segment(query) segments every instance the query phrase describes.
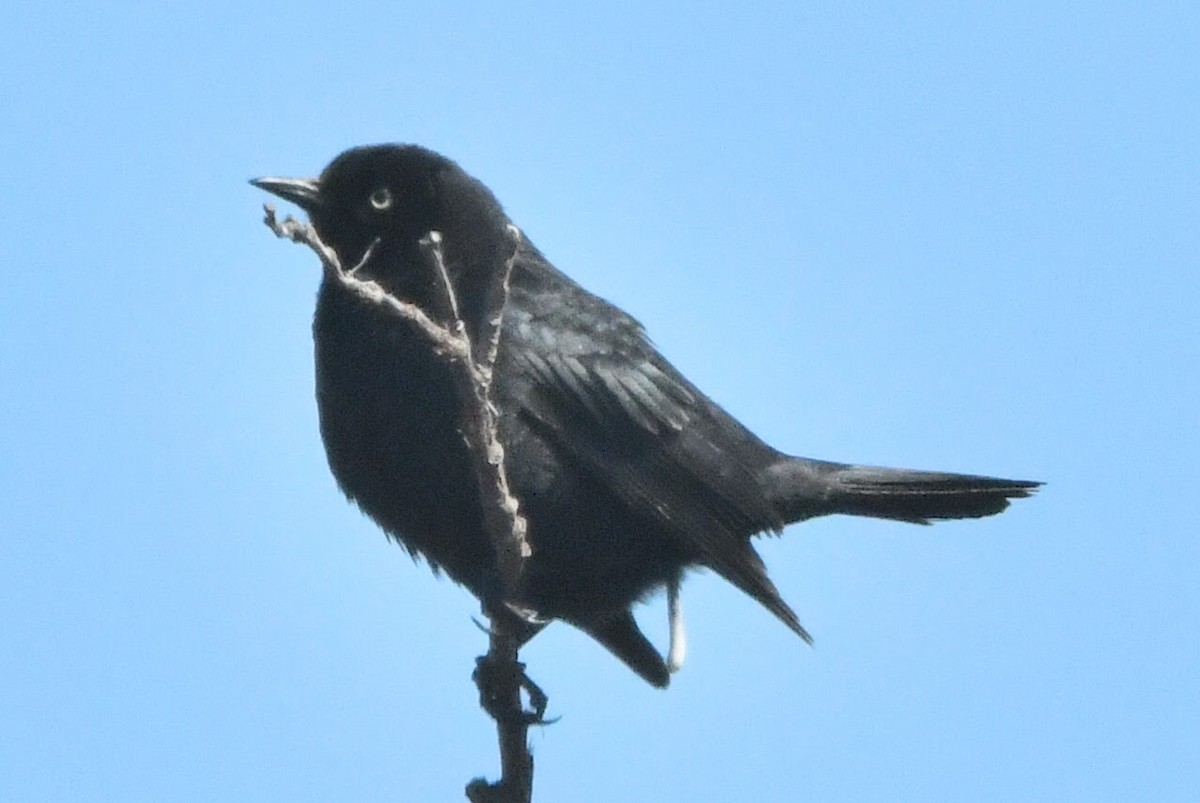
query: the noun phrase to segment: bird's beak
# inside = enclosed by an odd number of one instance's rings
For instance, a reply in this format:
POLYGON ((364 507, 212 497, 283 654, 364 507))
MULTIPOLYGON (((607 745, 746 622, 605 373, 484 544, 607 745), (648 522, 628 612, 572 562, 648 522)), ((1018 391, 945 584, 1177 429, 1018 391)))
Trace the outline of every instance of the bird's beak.
POLYGON ((303 179, 272 177, 262 177, 249 181, 252 185, 276 195, 281 198, 294 203, 306 211, 311 212, 322 205, 319 182, 315 179, 303 179))

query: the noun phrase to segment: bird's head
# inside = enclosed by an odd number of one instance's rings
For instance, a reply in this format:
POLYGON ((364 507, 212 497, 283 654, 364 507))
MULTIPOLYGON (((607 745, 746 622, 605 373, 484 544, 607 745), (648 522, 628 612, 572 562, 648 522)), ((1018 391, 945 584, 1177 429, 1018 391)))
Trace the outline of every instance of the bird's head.
POLYGON ((411 246, 435 229, 448 241, 457 238, 459 246, 470 249, 472 240, 490 239, 508 223, 501 206, 483 184, 469 176, 453 161, 420 146, 388 144, 353 148, 336 157, 316 179, 266 177, 252 180, 252 184, 298 205, 308 213, 312 223, 322 240, 337 251, 344 264, 353 265, 376 239, 386 249, 411 246))

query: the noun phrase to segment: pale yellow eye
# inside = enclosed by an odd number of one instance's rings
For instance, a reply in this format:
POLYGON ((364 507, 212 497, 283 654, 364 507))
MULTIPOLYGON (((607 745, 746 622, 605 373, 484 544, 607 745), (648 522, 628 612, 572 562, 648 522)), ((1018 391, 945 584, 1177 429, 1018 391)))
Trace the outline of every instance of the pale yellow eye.
POLYGON ((391 192, 386 188, 379 188, 372 193, 370 197, 370 203, 376 210, 383 211, 388 209, 392 204, 393 200, 391 192))

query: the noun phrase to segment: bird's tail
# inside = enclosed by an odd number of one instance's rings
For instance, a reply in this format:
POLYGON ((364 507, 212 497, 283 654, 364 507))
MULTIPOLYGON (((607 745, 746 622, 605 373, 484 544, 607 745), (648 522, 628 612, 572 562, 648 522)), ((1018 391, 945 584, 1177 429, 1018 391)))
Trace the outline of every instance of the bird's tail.
POLYGON ((842 464, 787 457, 767 469, 768 492, 782 515, 789 522, 835 513, 890 519, 927 525, 936 520, 984 517, 999 513, 1008 507, 1010 500, 1031 496, 1042 483, 983 476, 842 464))

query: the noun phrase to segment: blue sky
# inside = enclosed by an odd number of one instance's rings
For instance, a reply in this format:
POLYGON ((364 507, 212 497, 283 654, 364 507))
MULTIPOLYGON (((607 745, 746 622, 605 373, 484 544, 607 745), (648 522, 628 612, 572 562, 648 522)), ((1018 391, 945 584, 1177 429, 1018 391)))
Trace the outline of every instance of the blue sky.
MULTIPOLYGON (((817 639, 812 649, 714 576, 697 575, 683 589, 692 654, 668 693, 653 691, 575 630, 553 626, 523 653, 562 722, 533 734, 539 800, 1195 800, 1200 794, 1199 528, 1200 403, 1200 15, 1191 4, 910 4, 808 8, 796 3, 731 4, 321 4, 13 4, 0 35, 0 203, 7 235, 0 329, 0 797, 7 801, 457 800, 467 779, 497 771, 494 729, 477 708, 469 673, 485 639, 471 623, 475 600, 411 561, 341 497, 327 471, 314 419, 309 325, 318 270, 311 253, 275 240, 259 223, 263 195, 245 183, 257 174, 314 174, 343 147, 375 141, 415 141, 446 153, 490 185, 528 235, 565 271, 642 319, 661 348, 706 391, 778 448, 808 456, 1043 479, 1046 491, 995 519, 925 528, 840 518, 811 522, 761 544, 775 581, 817 639)), ((661 598, 640 611, 656 639, 666 635, 661 598)))

